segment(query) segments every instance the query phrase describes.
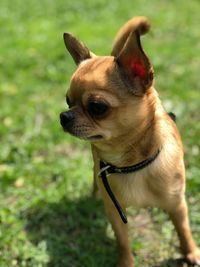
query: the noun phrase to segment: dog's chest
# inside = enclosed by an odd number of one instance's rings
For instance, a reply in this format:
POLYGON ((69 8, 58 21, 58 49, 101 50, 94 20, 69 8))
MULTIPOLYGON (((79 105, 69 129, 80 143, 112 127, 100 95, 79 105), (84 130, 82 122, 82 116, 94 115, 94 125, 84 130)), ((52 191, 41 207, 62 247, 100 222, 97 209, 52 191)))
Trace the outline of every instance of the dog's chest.
POLYGON ((127 207, 131 206, 139 208, 151 206, 155 206, 156 204, 156 199, 154 195, 152 193, 148 186, 147 180, 146 173, 144 170, 139 173, 117 174, 110 175, 108 178, 111 188, 118 199, 121 203, 122 204, 127 207))

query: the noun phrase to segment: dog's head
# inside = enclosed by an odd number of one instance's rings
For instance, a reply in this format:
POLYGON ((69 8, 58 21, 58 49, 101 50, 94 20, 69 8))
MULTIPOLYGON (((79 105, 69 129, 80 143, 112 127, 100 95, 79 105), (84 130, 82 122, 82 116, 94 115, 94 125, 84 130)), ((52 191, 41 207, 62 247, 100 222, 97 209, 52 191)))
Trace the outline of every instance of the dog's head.
POLYGON ((133 130, 137 131, 137 128, 144 124, 147 116, 151 107, 150 91, 153 81, 153 69, 147 57, 142 48, 140 40, 140 35, 148 31, 150 26, 146 18, 142 17, 136 17, 125 24, 119 32, 116 38, 111 55, 112 56, 97 56, 90 52, 86 46, 69 33, 64 33, 64 39, 66 47, 70 53, 78 67, 72 77, 70 87, 67 93, 66 99, 69 110, 60 114, 60 118, 61 124, 64 130, 77 137, 94 142, 110 141, 122 138, 133 130))

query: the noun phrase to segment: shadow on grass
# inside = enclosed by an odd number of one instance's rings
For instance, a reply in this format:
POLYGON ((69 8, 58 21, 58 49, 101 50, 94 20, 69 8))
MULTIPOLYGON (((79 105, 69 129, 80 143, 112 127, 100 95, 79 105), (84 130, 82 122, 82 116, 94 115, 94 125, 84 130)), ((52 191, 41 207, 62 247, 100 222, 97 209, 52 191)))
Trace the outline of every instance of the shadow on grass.
MULTIPOLYGON (((36 245, 36 246, 45 240, 47 247, 47 252, 49 256, 48 267, 95 267, 99 266, 106 267, 112 267, 116 266, 117 256, 116 242, 114 240, 107 238, 106 232, 108 223, 104 213, 101 201, 98 201, 92 198, 83 198, 73 201, 63 197, 58 203, 41 202, 34 206, 23 214, 24 217, 27 221, 26 231, 31 242, 36 245)), ((182 259, 169 259, 161 262, 155 257, 155 261, 159 264, 153 264, 150 266, 146 260, 143 266, 154 267, 189 267, 182 259)))
POLYGON ((107 223, 101 202, 97 201, 92 198, 87 198, 71 201, 64 197, 59 203, 52 203, 42 202, 31 208, 24 214, 28 223, 26 229, 30 241, 36 245, 43 241, 46 242, 49 259, 48 267, 94 267, 101 266, 108 267, 115 266, 115 262, 117 257, 116 252, 116 246, 113 240, 108 238, 106 235, 107 223))

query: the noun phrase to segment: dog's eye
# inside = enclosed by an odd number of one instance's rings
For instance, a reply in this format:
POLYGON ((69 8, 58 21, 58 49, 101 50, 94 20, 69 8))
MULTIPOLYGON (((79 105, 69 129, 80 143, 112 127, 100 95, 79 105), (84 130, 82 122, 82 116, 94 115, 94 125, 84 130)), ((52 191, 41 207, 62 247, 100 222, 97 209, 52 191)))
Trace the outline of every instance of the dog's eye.
POLYGON ((73 107, 72 106, 72 104, 68 96, 66 96, 66 102, 69 108, 73 107))
POLYGON ((103 101, 90 101, 88 104, 88 108, 87 108, 90 115, 98 118, 102 117, 107 114, 107 113, 109 109, 109 108, 108 104, 103 101))

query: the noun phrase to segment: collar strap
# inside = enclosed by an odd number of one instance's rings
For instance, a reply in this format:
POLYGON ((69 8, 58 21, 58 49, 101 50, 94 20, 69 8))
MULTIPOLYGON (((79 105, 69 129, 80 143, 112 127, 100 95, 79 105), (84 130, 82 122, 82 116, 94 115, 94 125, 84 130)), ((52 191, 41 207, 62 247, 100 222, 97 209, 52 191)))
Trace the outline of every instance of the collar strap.
POLYGON ((104 186, 108 194, 116 208, 122 220, 125 224, 128 222, 125 214, 123 210, 120 205, 111 189, 107 179, 107 177, 109 174, 118 173, 129 173, 136 172, 143 169, 149 165, 156 159, 160 152, 159 148, 156 153, 151 157, 141 162, 131 166, 126 167, 122 167, 120 168, 110 164, 100 161, 100 170, 99 175, 101 178, 104 186))

